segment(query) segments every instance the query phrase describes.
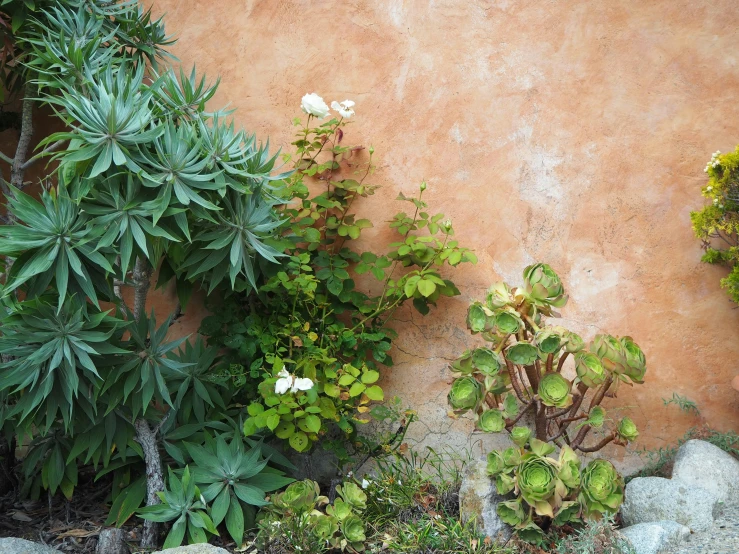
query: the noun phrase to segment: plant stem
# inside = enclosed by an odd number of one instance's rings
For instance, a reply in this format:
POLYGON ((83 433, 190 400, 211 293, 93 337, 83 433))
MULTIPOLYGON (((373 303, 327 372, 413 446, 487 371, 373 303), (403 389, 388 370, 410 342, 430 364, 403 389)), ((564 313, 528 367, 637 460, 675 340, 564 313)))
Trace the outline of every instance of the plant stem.
POLYGON ((560 373, 567 358, 569 354, 569 352, 564 352, 560 358, 557 366, 556 373, 560 373))
POLYGON ((31 90, 31 85, 27 83, 24 92, 25 97, 22 104, 21 127, 20 135, 16 151, 11 170, 11 184, 19 190, 23 188, 25 168, 23 167, 26 161, 31 140, 34 131, 33 126, 33 100, 30 96, 31 90))
POLYGON ((597 444, 590 447, 577 446, 577 449, 583 452, 595 452, 600 450, 615 439, 616 437, 615 433, 611 433, 610 435, 605 437, 597 444))
POLYGON ((150 280, 153 269, 145 258, 137 257, 133 272, 134 296, 134 303, 133 312, 134 318, 137 322, 146 312, 146 302, 148 291, 150 287, 150 280))
MULTIPOLYGON (((140 418, 135 421, 136 439, 143 449, 146 470, 147 492, 146 506, 158 505, 160 501, 157 493, 164 490, 164 477, 155 433, 144 418, 140 418)), ((152 548, 158 545, 158 525, 154 521, 145 520, 142 535, 141 546, 145 548, 152 548)))
POLYGON ((547 442, 548 430, 547 432, 548 423, 546 417, 546 408, 539 400, 535 400, 536 406, 535 429, 536 427, 536 438, 543 441, 547 442))

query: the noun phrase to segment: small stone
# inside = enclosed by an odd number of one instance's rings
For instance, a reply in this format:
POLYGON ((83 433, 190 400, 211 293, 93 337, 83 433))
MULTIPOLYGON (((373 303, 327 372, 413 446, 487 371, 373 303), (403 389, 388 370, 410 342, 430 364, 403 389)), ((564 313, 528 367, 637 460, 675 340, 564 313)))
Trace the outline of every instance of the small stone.
POLYGON ((717 447, 705 441, 697 440, 690 440, 681 446, 677 454, 674 465, 672 475, 672 480, 679 480, 692 486, 699 486, 714 494, 719 501, 723 502, 739 494, 739 460, 717 447))
POLYGON ((629 541, 634 549, 635 554, 657 554, 663 551, 667 546, 676 546, 686 540, 690 535, 690 529, 674 521, 658 521, 649 523, 641 523, 622 529, 621 532, 629 541))
POLYGON ((153 554, 229 554, 227 550, 208 544, 194 544, 192 545, 182 546, 156 552, 153 554))
POLYGON ((487 473, 487 460, 483 458, 469 464, 466 469, 461 485, 459 493, 460 513, 462 521, 466 522, 475 518, 478 529, 496 542, 504 543, 508 541, 512 534, 512 528, 501 520, 496 512, 497 504, 508 499, 498 494, 494 483, 487 473))
POLYGON ((685 484, 684 482, 656 477, 635 478, 626 486, 624 503, 621 508, 624 525, 629 526, 643 523, 669 520, 677 522, 690 528, 691 531, 704 531, 711 528, 714 518, 714 511, 718 512, 718 503, 715 496, 705 489, 685 484))
POLYGON ((59 550, 40 544, 18 538, 0 538, 0 553, 5 554, 60 554, 59 550))

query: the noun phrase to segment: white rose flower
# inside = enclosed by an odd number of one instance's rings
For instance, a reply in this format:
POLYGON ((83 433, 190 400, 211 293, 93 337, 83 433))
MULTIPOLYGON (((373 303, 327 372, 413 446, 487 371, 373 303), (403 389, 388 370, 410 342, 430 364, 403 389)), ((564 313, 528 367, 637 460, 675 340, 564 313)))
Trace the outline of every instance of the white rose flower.
POLYGON ((284 394, 290 389, 293 384, 293 376, 288 373, 284 368, 278 374, 279 378, 275 384, 275 394, 284 394))
POLYGON ((332 101, 331 108, 338 112, 343 118, 348 118, 352 117, 355 113, 353 109, 355 102, 350 100, 346 100, 342 102, 332 101))
POLYGON ((294 393, 298 391, 306 391, 312 388, 314 384, 310 378, 297 378, 292 375, 286 370, 282 369, 277 375, 279 378, 275 384, 275 394, 284 394, 288 392, 294 393))
POLYGON ((307 378, 295 378, 292 387, 291 392, 302 391, 307 391, 313 387, 313 383, 311 379, 307 378))
POLYGON ((329 115, 329 107, 320 96, 315 93, 311 93, 303 96, 301 102, 301 109, 306 113, 322 119, 329 115))

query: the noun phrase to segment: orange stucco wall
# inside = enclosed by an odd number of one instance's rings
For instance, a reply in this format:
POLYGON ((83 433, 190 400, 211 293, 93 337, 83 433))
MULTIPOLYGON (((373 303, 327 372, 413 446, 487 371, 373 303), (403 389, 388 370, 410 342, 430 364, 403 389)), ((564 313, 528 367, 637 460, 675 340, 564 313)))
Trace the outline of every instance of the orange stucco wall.
MULTIPOLYGON (((739 140, 739 13, 733 0, 589 0, 359 0, 353 1, 155 0, 155 13, 166 13, 167 30, 180 38, 173 51, 188 69, 193 63, 210 77, 222 76, 222 84, 213 104, 237 108, 236 121, 277 145, 288 146, 302 94, 315 91, 328 100, 356 100, 356 118, 347 135, 356 142, 375 145, 379 166, 374 180, 384 187, 360 208, 380 223, 398 210, 392 199, 401 191, 412 195, 423 178, 429 182, 428 200, 453 219, 458 239, 478 252, 479 265, 461 269, 455 277, 463 294, 425 318, 410 312, 401 313, 395 365, 384 380, 389 391, 399 395, 422 416, 414 437, 429 444, 463 447, 476 441, 470 420, 452 421, 446 417, 447 363, 475 341, 464 329, 464 313, 469 300, 480 297, 491 282, 502 279, 518 284, 522 267, 534 261, 547 261, 559 272, 571 295, 562 322, 588 338, 598 332, 632 335, 648 354, 647 384, 631 389, 624 386, 607 406, 628 406, 642 432, 638 446, 656 447, 674 440, 702 420, 719 429, 739 428, 739 395, 729 384, 739 370, 739 312, 718 286, 724 270, 700 264, 701 249, 690 228, 689 212, 702 205, 703 168, 712 151, 732 149, 739 140), (697 401, 702 417, 688 416, 662 402, 676 392, 697 401)), ((196 329, 198 309, 182 320, 179 329, 196 329)), ((369 246, 378 248, 389 236, 374 230, 369 246)))

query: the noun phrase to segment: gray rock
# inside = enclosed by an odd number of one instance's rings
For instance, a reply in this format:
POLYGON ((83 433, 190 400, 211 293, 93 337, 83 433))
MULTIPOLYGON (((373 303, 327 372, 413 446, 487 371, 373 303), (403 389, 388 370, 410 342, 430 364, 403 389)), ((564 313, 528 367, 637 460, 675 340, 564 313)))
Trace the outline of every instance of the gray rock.
POLYGON ((718 502, 713 494, 702 488, 688 485, 681 481, 666 479, 658 477, 635 478, 626 486, 624 502, 621 509, 624 525, 629 526, 643 523, 670 520, 677 522, 690 528, 691 531, 703 531, 711 528, 715 515, 718 515, 718 502))
POLYGON ((227 550, 208 544, 194 544, 192 545, 182 546, 156 552, 153 554, 229 554, 227 550))
POLYGON ((498 515, 496 509, 498 503, 508 499, 498 494, 493 481, 486 471, 487 462, 485 458, 469 464, 466 469, 459 492, 460 513, 462 521, 466 522, 474 518, 479 529, 492 539, 501 543, 509 540, 512 534, 512 528, 501 520, 498 515))
POLYGON ((714 494, 719 501, 725 501, 731 497, 739 494, 739 461, 719 448, 707 442, 699 440, 690 440, 681 446, 676 457, 672 474, 672 479, 681 481, 693 486, 699 486, 714 494))
POLYGON ((60 554, 59 550, 48 547, 44 545, 18 538, 0 538, 0 553, 5 554, 60 554))
POLYGON ((626 537, 633 547, 635 554, 657 554, 672 546, 676 546, 686 540, 690 535, 690 529, 674 521, 659 521, 648 523, 641 523, 622 529, 621 533, 626 537))

